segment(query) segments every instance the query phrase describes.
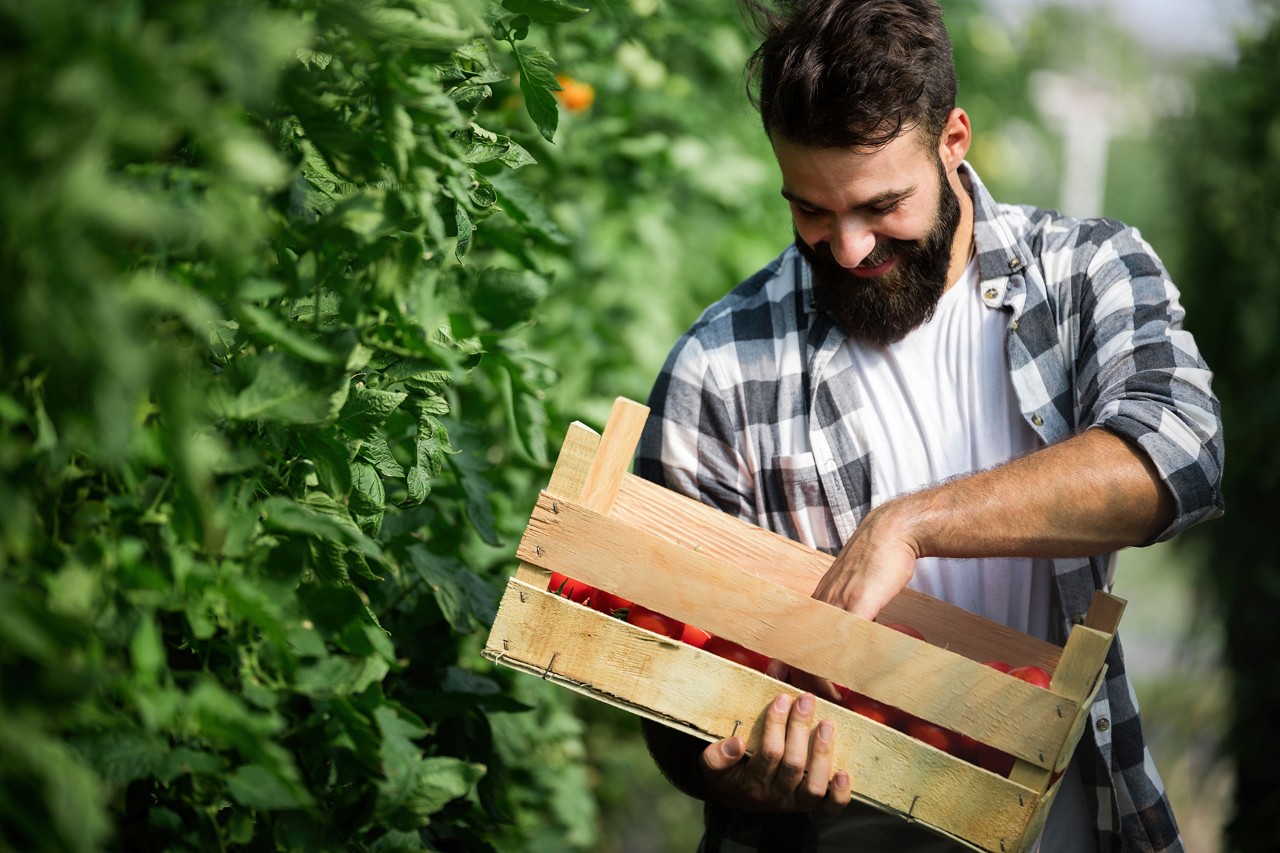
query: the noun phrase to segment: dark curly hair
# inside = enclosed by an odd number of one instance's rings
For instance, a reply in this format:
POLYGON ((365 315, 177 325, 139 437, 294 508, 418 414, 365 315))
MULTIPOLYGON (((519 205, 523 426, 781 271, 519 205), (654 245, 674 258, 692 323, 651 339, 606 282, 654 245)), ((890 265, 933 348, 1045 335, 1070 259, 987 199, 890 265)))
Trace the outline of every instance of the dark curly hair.
POLYGON ((760 113, 767 134, 803 145, 827 148, 879 148, 906 130, 918 130, 929 143, 939 137, 956 102, 957 86, 950 39, 942 21, 942 10, 933 0, 738 0, 745 18, 757 28, 763 41, 748 62, 748 95, 760 113))

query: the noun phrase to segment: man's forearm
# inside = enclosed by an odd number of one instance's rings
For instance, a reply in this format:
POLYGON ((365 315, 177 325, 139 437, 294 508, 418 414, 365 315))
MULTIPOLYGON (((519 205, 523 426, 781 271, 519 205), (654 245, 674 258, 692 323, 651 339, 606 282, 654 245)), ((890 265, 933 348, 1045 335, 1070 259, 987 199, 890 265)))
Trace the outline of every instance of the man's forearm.
POLYGON ((1096 427, 1070 439, 989 470, 959 478, 886 502, 882 510, 893 513, 915 543, 918 556, 972 557, 993 556, 1068 557, 1096 555, 1147 542, 1166 528, 1174 520, 1175 502, 1149 459, 1125 440, 1104 429, 1096 427))

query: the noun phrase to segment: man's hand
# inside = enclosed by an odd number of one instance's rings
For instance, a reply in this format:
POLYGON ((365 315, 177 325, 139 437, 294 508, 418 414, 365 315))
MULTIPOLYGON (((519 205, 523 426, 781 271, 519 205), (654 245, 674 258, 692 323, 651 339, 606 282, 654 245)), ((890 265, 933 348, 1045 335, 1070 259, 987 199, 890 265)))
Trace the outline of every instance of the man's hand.
POLYGON ((899 518, 901 514, 896 511, 904 503, 900 501, 884 504, 871 511, 859 525, 815 588, 812 597, 874 621, 882 608, 908 584, 914 573, 919 548, 899 518))
POLYGON ((742 738, 735 736, 708 746, 701 755, 700 767, 708 786, 719 801, 733 808, 749 811, 813 811, 828 815, 838 813, 851 801, 851 787, 848 774, 842 770, 832 775, 831 770, 834 727, 828 719, 813 725, 815 703, 813 695, 803 694, 793 702, 788 694, 780 694, 767 709, 760 749, 749 758, 745 758, 742 738))

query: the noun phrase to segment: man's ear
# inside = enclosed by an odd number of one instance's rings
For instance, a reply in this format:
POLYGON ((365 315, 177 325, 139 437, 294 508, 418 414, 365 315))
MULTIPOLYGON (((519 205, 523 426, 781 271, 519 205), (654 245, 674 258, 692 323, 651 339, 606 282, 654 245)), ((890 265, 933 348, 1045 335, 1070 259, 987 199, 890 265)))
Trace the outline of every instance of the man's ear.
POLYGON ((954 108, 951 112, 939 140, 938 155, 947 172, 953 172, 967 155, 972 139, 972 131, 967 113, 963 109, 954 108))

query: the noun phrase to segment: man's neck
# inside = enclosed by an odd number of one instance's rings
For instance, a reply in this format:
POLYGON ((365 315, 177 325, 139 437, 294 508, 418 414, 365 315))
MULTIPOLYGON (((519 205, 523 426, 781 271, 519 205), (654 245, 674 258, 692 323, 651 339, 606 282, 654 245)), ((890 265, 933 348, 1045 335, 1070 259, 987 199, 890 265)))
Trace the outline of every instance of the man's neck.
POLYGON ((966 268, 972 255, 974 246, 974 207, 969 187, 962 177, 963 173, 962 169, 957 169, 955 179, 950 182, 959 202, 961 214, 952 244, 950 260, 947 277, 947 288, 960 279, 966 268))

